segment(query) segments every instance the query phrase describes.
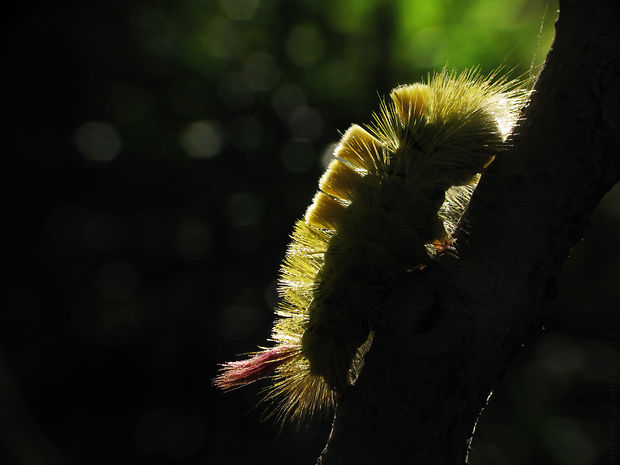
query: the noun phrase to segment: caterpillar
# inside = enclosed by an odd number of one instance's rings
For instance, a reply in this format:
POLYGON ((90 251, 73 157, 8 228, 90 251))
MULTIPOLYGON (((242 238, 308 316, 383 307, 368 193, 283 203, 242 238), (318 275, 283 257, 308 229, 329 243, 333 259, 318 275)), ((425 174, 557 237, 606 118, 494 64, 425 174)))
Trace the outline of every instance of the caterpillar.
POLYGON ((529 93, 518 80, 511 80, 497 72, 484 76, 472 69, 461 73, 444 70, 427 78, 426 82, 399 86, 390 92, 391 102, 382 101, 370 124, 364 127, 354 124, 344 133, 334 152, 334 157, 319 181, 319 188, 303 218, 297 221, 281 269, 278 288, 281 299, 275 310, 276 317, 271 337, 273 345, 247 355, 245 359, 222 364, 213 385, 224 390, 231 390, 268 377, 273 381, 265 390, 264 399, 272 403, 271 415, 281 422, 301 422, 316 414, 329 411, 339 397, 354 383, 375 330, 380 325, 383 305, 388 293, 411 273, 430 266, 444 254, 455 252, 453 234, 483 171, 507 146, 507 138, 517 122, 520 109, 526 104, 529 93))

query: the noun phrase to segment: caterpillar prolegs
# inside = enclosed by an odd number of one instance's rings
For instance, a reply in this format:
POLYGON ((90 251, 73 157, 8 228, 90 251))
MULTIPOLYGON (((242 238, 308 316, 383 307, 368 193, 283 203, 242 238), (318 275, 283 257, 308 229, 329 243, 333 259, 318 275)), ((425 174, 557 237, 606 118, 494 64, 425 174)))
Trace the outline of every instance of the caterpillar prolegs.
POLYGON ((428 78, 427 82, 397 87, 390 93, 391 103, 383 102, 367 129, 354 124, 344 133, 334 153, 334 157, 319 182, 319 188, 303 219, 297 221, 281 270, 279 289, 281 300, 275 311, 277 315, 272 334, 273 347, 264 348, 242 360, 223 364, 213 384, 225 390, 236 388, 266 377, 274 378, 264 397, 273 402, 272 414, 280 421, 301 421, 319 412, 327 411, 354 380, 362 351, 368 348, 373 332, 381 320, 383 303, 387 295, 408 273, 428 266, 444 251, 453 249, 452 235, 484 168, 505 148, 507 136, 517 122, 520 109, 527 102, 528 92, 517 82, 495 74, 485 77, 472 70, 459 74, 445 71, 428 78))

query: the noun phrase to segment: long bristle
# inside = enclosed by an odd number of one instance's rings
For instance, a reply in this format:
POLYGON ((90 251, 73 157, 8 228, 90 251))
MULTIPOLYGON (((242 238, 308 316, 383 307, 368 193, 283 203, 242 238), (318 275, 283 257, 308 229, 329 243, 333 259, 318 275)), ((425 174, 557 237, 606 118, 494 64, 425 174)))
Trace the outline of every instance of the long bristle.
POLYGON ((335 393, 327 384, 323 377, 312 373, 307 359, 300 354, 275 373, 273 385, 265 389, 264 401, 271 406, 265 417, 274 419, 281 424, 288 422, 299 424, 317 415, 325 414, 331 410, 335 403, 335 393))

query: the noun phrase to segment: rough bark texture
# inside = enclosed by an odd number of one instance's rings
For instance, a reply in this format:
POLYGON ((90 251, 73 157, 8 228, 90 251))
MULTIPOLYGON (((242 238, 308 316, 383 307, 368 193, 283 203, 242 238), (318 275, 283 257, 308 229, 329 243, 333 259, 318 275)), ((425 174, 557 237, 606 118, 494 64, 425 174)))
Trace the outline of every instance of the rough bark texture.
POLYGON ((386 304, 385 325, 378 330, 358 384, 339 401, 329 442, 318 461, 323 465, 401 464, 464 465, 476 421, 492 389, 519 348, 539 332, 549 300, 555 295, 557 278, 573 244, 581 238, 585 222, 602 197, 620 179, 620 3, 616 0, 560 1, 561 13, 556 25, 556 38, 512 150, 492 165, 479 186, 466 217, 468 228, 459 235, 460 259, 436 266, 428 272, 412 275, 407 285, 397 290, 386 304))

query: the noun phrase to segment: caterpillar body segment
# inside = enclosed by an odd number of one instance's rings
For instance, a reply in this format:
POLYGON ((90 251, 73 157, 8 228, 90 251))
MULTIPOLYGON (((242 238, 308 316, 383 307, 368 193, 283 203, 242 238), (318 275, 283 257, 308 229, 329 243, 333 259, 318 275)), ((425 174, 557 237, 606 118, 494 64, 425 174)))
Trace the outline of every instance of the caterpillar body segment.
POLYGON ((443 71, 424 83, 397 87, 390 93, 391 103, 382 103, 373 123, 366 129, 354 124, 344 133, 334 153, 334 158, 319 182, 319 189, 303 219, 297 222, 281 270, 279 285, 280 301, 271 339, 274 345, 238 362, 224 364, 214 384, 224 389, 232 389, 269 376, 274 380, 265 390, 265 399, 274 405, 270 414, 280 421, 301 421, 317 413, 327 411, 359 374, 364 354, 369 348, 375 329, 380 326, 383 305, 390 290, 404 279, 406 272, 428 266, 443 252, 452 249, 452 236, 482 172, 504 148, 507 135, 517 122, 519 112, 529 94, 515 82, 496 76, 483 77, 472 71, 456 74, 443 71))
POLYGON ((357 168, 368 172, 376 168, 376 160, 382 158, 383 154, 383 147, 380 141, 361 127, 359 125, 353 124, 343 135, 339 144, 336 148, 334 154, 335 157, 347 161, 357 168))
POLYGON ((431 93, 431 89, 428 85, 419 83, 409 85, 399 86, 390 93, 390 97, 394 103, 395 109, 403 125, 407 126, 410 120, 423 116, 427 111, 427 106, 430 102, 431 93))
POLYGON ((307 210, 305 216, 305 222, 310 225, 319 228, 333 230, 335 231, 345 215, 346 211, 346 207, 333 197, 319 190, 314 197, 313 202, 307 210))
POLYGON ((326 171, 319 181, 319 187, 320 191, 337 198, 346 203, 350 203, 354 193, 362 181, 363 173, 337 158, 334 158, 330 163, 326 171))

